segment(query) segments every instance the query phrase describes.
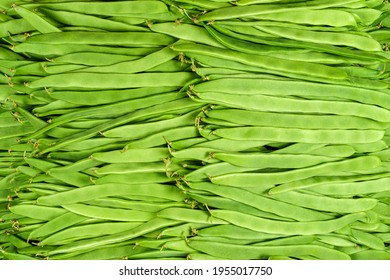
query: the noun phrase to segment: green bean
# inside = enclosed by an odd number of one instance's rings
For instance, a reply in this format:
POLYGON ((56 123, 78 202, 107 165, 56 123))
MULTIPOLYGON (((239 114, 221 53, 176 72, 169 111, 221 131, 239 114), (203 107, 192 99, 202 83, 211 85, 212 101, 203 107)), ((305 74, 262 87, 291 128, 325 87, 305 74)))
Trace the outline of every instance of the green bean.
MULTIPOLYGON (((26 19, 22 18, 20 19, 11 19, 5 22, 1 22, 0 25, 0 37, 5 37, 10 35, 8 34, 18 34, 32 31, 35 29, 26 19)), ((10 59, 18 55, 14 54, 15 55, 7 56, 3 59, 10 59)), ((2 48, 1 53, 5 56, 6 50, 2 48)))
POLYGON ((202 203, 206 207, 210 207, 220 209, 238 211, 242 213, 269 219, 284 221, 292 221, 292 219, 288 217, 282 217, 272 213, 263 211, 251 206, 237 201, 237 199, 233 199, 211 195, 205 195, 194 192, 194 189, 188 191, 188 196, 192 197, 197 202, 202 203))
POLYGON ((175 170, 180 168, 180 165, 176 163, 163 164, 162 162, 152 162, 148 163, 119 163, 107 164, 93 171, 99 176, 111 174, 126 174, 139 173, 160 172, 171 172, 175 170))
POLYGON ((185 40, 190 41, 198 42, 203 44, 212 46, 217 47, 222 47, 222 45, 212 38, 207 31, 200 27, 189 24, 183 23, 171 23, 165 22, 167 23, 161 23, 153 24, 149 27, 152 31, 169 35, 176 38, 185 40))
POLYGON ((323 184, 318 186, 308 187, 307 190, 313 191, 324 195, 333 196, 349 196, 364 195, 382 192, 390 190, 390 178, 381 178, 381 179, 365 181, 360 182, 340 183, 335 183, 323 184))
POLYGON ((84 221, 88 218, 69 212, 66 213, 55 218, 42 225, 36 229, 35 229, 30 233, 29 238, 29 239, 33 240, 39 238, 52 235, 53 234, 62 230, 63 229, 76 224, 80 222, 84 221))
POLYGON ((118 174, 106 175, 102 177, 96 179, 96 184, 120 183, 124 184, 129 182, 132 184, 142 184, 163 183, 170 182, 174 181, 174 179, 170 177, 169 178, 165 172, 149 172, 147 173, 140 173, 122 174, 118 174))
POLYGON ((162 210, 155 215, 160 218, 164 218, 185 222, 211 224, 225 224, 228 223, 221 219, 217 218, 215 218, 208 213, 204 211, 191 209, 179 208, 173 207, 175 208, 167 208, 162 210))
POLYGON ((184 139, 188 139, 199 136, 198 129, 193 126, 184 126, 166 130, 149 136, 142 139, 137 140, 129 142, 125 147, 125 149, 139 148, 143 148, 156 147, 161 145, 168 144, 173 141, 184 139))
POLYGON ((352 254, 350 255, 352 260, 389 260, 390 258, 390 252, 381 250, 377 250, 367 249, 352 254))
MULTIPOLYGON (((276 47, 280 47, 295 48, 297 47, 295 39, 293 40, 282 38, 265 37, 257 36, 250 36, 243 34, 239 34, 231 31, 231 30, 224 28, 215 22, 213 25, 214 29, 218 30, 219 34, 216 31, 209 28, 209 32, 213 32, 214 36, 217 36, 224 39, 226 45, 229 44, 229 46, 233 47, 235 43, 241 42, 240 45, 247 45, 242 41, 244 40, 255 43, 258 43, 273 47, 268 50, 274 51, 276 47), (228 35, 226 37, 221 35, 228 35)), ((310 42, 300 41, 299 45, 307 49, 318 51, 339 55, 349 58, 362 60, 379 61, 384 61, 385 59, 384 55, 378 55, 378 53, 374 53, 357 50, 349 49, 344 48, 327 44, 322 44, 314 43, 310 42)), ((253 48, 257 48, 255 46, 251 45, 253 48)), ((330 82, 328 78, 327 83, 330 82)))
POLYGON ((101 223, 86 225, 82 225, 68 228, 61 231, 53 234, 43 239, 39 244, 40 246, 53 245, 60 245, 64 244, 78 240, 107 235, 123 232, 137 227, 142 224, 139 222, 108 222, 106 223, 101 223))
POLYGON ((145 71, 162 64, 165 62, 169 61, 177 56, 177 53, 171 50, 168 46, 158 51, 143 57, 137 60, 118 62, 120 63, 109 63, 113 65, 91 67, 84 70, 80 70, 79 72, 97 73, 135 73, 145 71))
POLYGON ((28 37, 30 38, 25 41, 28 43, 45 43, 49 42, 54 45, 59 44, 89 44, 108 45, 114 45, 121 46, 125 45, 130 46, 165 46, 174 43, 174 39, 169 36, 161 34, 148 32, 90 32, 74 31, 72 32, 50 33, 28 37))
POLYGON ((272 197, 277 200, 284 201, 284 202, 311 209, 329 212, 342 213, 348 213, 361 212, 373 209, 377 203, 377 199, 365 198, 348 199, 338 198, 331 198, 322 196, 306 194, 297 192, 289 191, 291 192, 287 192, 273 195, 272 197))
POLYGON ((64 253, 69 253, 81 250, 85 250, 94 248, 98 248, 108 244, 112 244, 132 239, 143 235, 150 232, 171 226, 179 224, 180 222, 167 219, 159 218, 155 218, 148 221, 135 228, 122 233, 119 233, 107 236, 95 238, 91 238, 91 239, 73 242, 73 243, 61 246, 53 250, 49 251, 49 255, 52 255, 64 253))
POLYGON ((127 209, 144 211, 149 212, 157 212, 163 209, 170 207, 188 207, 184 202, 165 202, 161 203, 155 202, 131 201, 124 199, 112 197, 108 197, 106 198, 101 198, 85 201, 84 203, 89 205, 107 207, 127 209))
POLYGON ((106 184, 85 186, 85 187, 75 189, 65 192, 61 192, 48 196, 41 197, 36 201, 40 204, 53 206, 56 205, 61 205, 78 203, 87 201, 93 199, 102 198, 112 196, 139 195, 149 197, 157 197, 167 199, 174 201, 181 201, 184 197, 177 187, 172 185, 154 184, 133 184, 135 185, 128 184, 108 183, 106 184))
POLYGON ((140 254, 146 251, 146 248, 138 246, 120 245, 118 246, 109 246, 107 247, 84 252, 83 253, 68 257, 59 257, 62 255, 57 255, 51 259, 59 259, 82 260, 110 260, 127 259, 131 256, 140 254))
POLYGON ((43 33, 60 32, 62 31, 37 14, 21 6, 14 5, 13 7, 18 14, 25 19, 35 28, 40 32, 43 33))
POLYGON ((118 151, 120 150, 101 153, 97 153, 92 156, 93 159, 103 162, 110 163, 120 163, 143 162, 153 162, 160 161, 164 159, 169 157, 169 151, 165 148, 151 148, 147 149, 133 149, 118 151))
MULTIPOLYGON (((348 4, 358 2, 354 0, 336 1, 311 1, 309 4, 305 3, 296 4, 298 3, 293 3, 281 5, 266 4, 262 5, 258 5, 238 6, 223 8, 213 11, 207 13, 197 18, 201 21, 205 21, 227 19, 239 18, 244 17, 261 15, 279 12, 290 11, 292 12, 305 10, 311 7, 315 9, 327 8, 332 7, 339 7, 348 4)), ((241 1, 237 2, 240 3, 241 1)))
POLYGON ((98 28, 105 30, 114 32, 116 31, 120 31, 124 32, 129 31, 144 31, 148 30, 145 27, 129 25, 123 23, 86 14, 84 14, 85 12, 78 13, 70 11, 53 10, 45 8, 39 8, 39 11, 52 19, 69 26, 80 26, 98 28))
POLYGON ((219 163, 208 164, 203 167, 201 167, 185 175, 185 179, 192 182, 201 181, 208 178, 209 177, 213 177, 233 172, 250 171, 258 168, 246 167, 239 167, 229 163, 225 162, 217 162, 219 163))
POLYGON ((152 87, 169 86, 181 86, 187 81, 191 80, 193 76, 192 73, 181 72, 183 73, 152 73, 130 74, 91 73, 67 73, 48 76, 29 83, 29 87, 34 88, 45 87, 70 88, 75 87, 79 88, 100 89, 112 89, 117 88, 117 89, 145 87, 152 86, 152 87), (155 83, 150 83, 151 79, 155 83))
POLYGON ((50 207, 37 205, 23 205, 19 204, 21 205, 16 205, 9 208, 9 209, 12 213, 40 220, 47 221, 55 218, 66 213, 66 210, 59 208, 50 207))
POLYGON ((70 44, 61 44, 51 45, 46 42, 40 43, 30 43, 24 42, 13 47, 13 50, 17 53, 26 53, 35 55, 42 56, 42 58, 53 58, 64 55, 73 53, 82 52, 90 52, 112 54, 128 55, 132 55, 136 56, 148 54, 158 50, 159 47, 148 47, 130 48, 118 47, 114 48, 107 46, 90 45, 70 44))
POLYGON ((219 92, 235 94, 242 92, 246 95, 253 94, 262 94, 274 96, 300 96, 311 95, 320 98, 327 92, 327 96, 331 96, 348 100, 353 100, 368 104, 377 105, 382 107, 388 109, 389 98, 388 95, 382 92, 371 90, 339 85, 331 85, 298 81, 293 81, 261 80, 261 83, 257 80, 252 79, 248 80, 247 79, 229 78, 205 82, 194 86, 193 91, 197 93, 209 92, 209 88, 217 89, 219 92))
POLYGON ((138 222, 136 221, 145 222, 150 220, 154 217, 154 213, 146 212, 135 210, 128 210, 122 209, 106 208, 88 205, 78 204, 69 204, 65 205, 62 205, 62 207, 71 212, 80 215, 87 217, 117 221, 121 221, 138 222))
POLYGON ((352 241, 366 246, 369 248, 376 250, 384 250, 385 246, 383 242, 380 238, 373 235, 369 233, 354 229, 351 229, 351 235, 350 237, 352 241))
POLYGON ((379 130, 330 130, 325 129, 317 130, 271 127, 240 127, 234 128, 217 128, 211 132, 215 135, 226 139, 239 140, 243 139, 250 140, 255 140, 275 142, 291 142, 314 143, 342 144, 351 141, 355 143, 371 143, 380 140, 383 136, 383 132, 379 130))
POLYGON ((184 44, 177 44, 172 46, 173 50, 185 53, 193 53, 207 55, 211 53, 214 57, 231 60, 253 66, 261 67, 282 73, 288 76, 288 73, 303 75, 310 77, 312 76, 326 78, 332 77, 334 79, 344 79, 348 77, 343 71, 334 69, 327 66, 305 62, 298 63, 290 60, 284 60, 262 55, 247 54, 229 50, 192 43, 184 44))
MULTIPOLYGON (((163 13, 168 11, 166 6, 163 2, 149 1, 136 2, 120 1, 116 1, 115 3, 95 2, 83 2, 80 1, 76 2, 54 3, 41 3, 37 6, 56 10, 69 11, 73 12, 89 14, 101 15, 110 16, 127 16, 135 14, 148 14, 146 13, 154 14, 163 13)), ((22 6, 28 7, 35 8, 34 4, 26 4, 22 6)))
POLYGON ((314 25, 324 25, 337 27, 346 26, 356 26, 357 24, 355 19, 352 14, 346 11, 338 10, 335 9, 313 10, 308 9, 306 10, 289 11, 287 10, 282 12, 265 14, 260 15, 255 17, 264 20, 269 20, 276 21, 289 22, 301 24, 314 25))
POLYGON ((316 245, 295 245, 273 246, 264 246, 242 245, 235 245, 227 243, 212 242, 206 241, 197 241, 190 241, 189 246, 195 249, 208 254, 226 259, 266 259, 270 256, 275 255, 287 255, 291 256, 302 255, 311 255, 321 259, 336 260, 334 259, 342 260, 346 260, 350 259, 349 256, 336 250, 316 245))
POLYGON ((287 33, 285 28, 280 27, 262 26, 256 26, 256 28, 268 33, 293 40, 310 42, 314 43, 336 45, 342 45, 370 52, 381 51, 382 47, 377 41, 372 38, 347 33, 325 32, 319 32, 289 28, 287 33))
POLYGON ((327 157, 311 155, 284 154, 270 154, 248 153, 250 152, 242 153, 217 153, 213 154, 216 158, 234 165, 245 167, 260 168, 258 169, 267 168, 301 168, 311 166, 322 163, 331 161, 335 161, 337 159, 327 157))
POLYGON ((326 220, 332 217, 331 216, 300 207, 302 205, 279 201, 278 200, 261 195, 257 195, 249 191, 247 191, 241 188, 233 188, 215 185, 208 183, 191 183, 190 188, 206 190, 219 196, 228 198, 245 204, 253 207, 259 210, 275 214, 281 217, 285 217, 293 219, 297 221, 311 221, 326 220))
POLYGON ((172 92, 178 88, 176 87, 141 87, 143 88, 127 89, 118 90, 80 91, 55 91, 50 93, 50 97, 68 102, 81 105, 87 105, 91 106, 94 105, 107 104, 107 103, 124 101, 130 99, 134 99, 163 93, 172 92))
POLYGON ((339 218, 329 220, 321 221, 297 222, 287 222, 270 220, 241 213, 227 210, 213 210, 212 215, 218 218, 235 225, 256 231, 275 234, 301 235, 322 234, 329 233, 342 228, 358 220, 360 220, 366 217, 366 213, 355 213, 346 215, 339 218))
POLYGON ((135 139, 146 137, 155 133, 159 132, 173 128, 186 125, 190 125, 194 123, 194 117, 198 114, 198 110, 193 111, 195 112, 190 112, 181 116, 155 122, 151 122, 136 124, 127 125, 121 126, 101 133, 106 137, 124 137, 135 139))

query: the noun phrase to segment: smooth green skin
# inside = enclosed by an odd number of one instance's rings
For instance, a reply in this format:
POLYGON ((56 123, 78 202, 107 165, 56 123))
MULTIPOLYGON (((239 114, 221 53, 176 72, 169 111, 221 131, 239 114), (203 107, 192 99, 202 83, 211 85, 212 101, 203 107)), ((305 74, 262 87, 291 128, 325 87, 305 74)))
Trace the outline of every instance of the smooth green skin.
POLYGON ((164 228, 180 224, 180 222, 169 219, 155 218, 145 223, 144 223, 138 227, 125 232, 111 235, 103 237, 93 238, 85 240, 73 242, 73 243, 58 247, 53 250, 48 252, 50 256, 51 255, 66 253, 76 252, 80 250, 86 250, 100 247, 105 245, 118 243, 124 241, 130 240, 151 232, 164 228))
POLYGON ((174 163, 152 162, 150 163, 120 163, 108 164, 101 167, 93 170, 98 176, 118 174, 146 173, 153 172, 166 172, 170 173, 180 168, 181 165, 174 163))
MULTIPOLYGON (((101 15, 110 16, 126 16, 134 14, 146 14, 148 13, 153 14, 164 13, 168 11, 167 6, 163 2, 155 1, 130 2, 128 1, 116 1, 115 3, 95 2, 85 2, 79 1, 77 2, 51 3, 40 3, 38 7, 42 7, 51 9, 55 10, 75 12, 83 14, 89 14, 103 16, 101 15)), ((26 4, 22 6, 28 7, 35 8, 33 4, 26 4)))
POLYGON ((330 196, 358 196, 366 195, 383 192, 390 191, 390 178, 381 178, 381 179, 358 182, 340 183, 334 183, 324 184, 317 186, 309 187, 306 189, 323 195, 330 196))
POLYGON ((172 227, 167 227, 169 228, 164 229, 158 234, 157 238, 159 239, 159 238, 167 236, 172 237, 182 237, 193 236, 197 235, 200 229, 203 229, 211 226, 207 223, 208 224, 198 223, 185 223, 180 225, 172 227))
POLYGON ((187 160, 199 160, 204 162, 211 163, 219 162, 220 161, 213 158, 213 153, 221 150, 219 149, 214 149, 199 147, 190 148, 192 147, 183 150, 175 151, 171 150, 171 154, 174 158, 178 159, 187 160))
POLYGON ((138 46, 166 46, 174 43, 176 41, 172 37, 162 34, 147 32, 93 32, 71 31, 70 32, 50 33, 39 35, 29 37, 26 41, 28 43, 45 43, 50 42, 50 44, 96 44, 104 46, 105 45, 111 45, 122 46, 124 45, 137 47, 138 46))
POLYGON ((321 211, 339 213, 353 213, 367 211, 373 209, 377 203, 377 199, 365 198, 356 198, 350 199, 336 198, 307 194, 296 192, 291 191, 289 192, 271 195, 273 199, 283 201, 295 205, 307 208, 321 211))
POLYGON ((377 130, 328 130, 324 129, 320 130, 310 130, 290 128, 268 127, 250 127, 228 128, 220 128, 218 127, 211 133, 217 136, 228 139, 237 140, 255 140, 275 142, 294 142, 309 143, 344 144, 352 141, 355 143, 371 143, 380 140, 383 136, 383 131, 377 130))
MULTIPOLYGON (((357 24, 355 19, 352 14, 346 11, 338 10, 334 9, 314 10, 306 9, 308 10, 294 11, 287 11, 265 14, 257 16, 255 17, 262 20, 268 20, 284 22, 288 22, 300 24, 315 25, 322 25, 338 27, 347 26, 356 26, 357 24)), ((238 1, 239 6, 242 1, 238 1)))
POLYGON ((303 75, 310 77, 312 76, 325 78, 340 79, 342 80, 348 78, 345 72, 341 70, 318 64, 301 62, 297 62, 270 57, 263 55, 247 54, 231 50, 229 50, 192 43, 184 43, 182 44, 176 44, 172 46, 173 50, 186 54, 196 53, 194 54, 209 55, 219 58, 230 60, 252 66, 273 70, 288 76, 288 73, 303 75))
POLYGON ((105 220, 120 221, 139 222, 145 222, 150 220, 154 218, 154 213, 147 212, 135 210, 119 209, 100 207, 88 205, 80 204, 69 204, 65 205, 61 206, 70 212, 87 217, 101 219, 105 220))
POLYGON ((197 236, 204 237, 218 237, 231 239, 250 240, 255 240, 262 241, 271 240, 285 236, 283 235, 279 235, 273 234, 254 231, 246 228, 241 227, 231 224, 225 225, 216 225, 205 228, 200 229, 197 236))
POLYGON ((190 207, 190 206, 180 201, 176 202, 172 201, 166 201, 162 202, 150 201, 151 202, 145 201, 136 201, 128 200, 125 198, 105 197, 86 201, 83 203, 90 205, 104 207, 110 207, 114 208, 127 209, 143 211, 150 212, 157 212, 163 209, 170 207, 190 207))
POLYGON ((223 8, 209 12, 197 18, 201 21, 209 21, 225 19, 232 19, 260 15, 264 14, 277 13, 288 11, 292 12, 305 10, 312 6, 315 9, 335 7, 341 7, 346 4, 358 2, 355 0, 336 1, 332 0, 333 1, 312 1, 308 4, 304 3, 296 4, 298 3, 292 3, 281 5, 275 5, 271 4, 259 5, 237 6, 223 8))
POLYGON ((120 126, 107 131, 104 131, 103 134, 106 137, 124 137, 134 139, 138 139, 146 137, 154 134, 160 132, 168 130, 174 128, 194 124, 194 119, 199 111, 195 109, 195 111, 176 117, 154 122, 148 122, 132 124, 120 126))
POLYGON ((106 175, 102 177, 96 179, 96 184, 120 183, 127 184, 125 183, 136 184, 143 184, 164 183, 173 182, 175 179, 170 176, 168 176, 166 172, 149 172, 147 173, 140 173, 122 174, 118 174, 106 175))
MULTIPOLYGON (((64 114, 56 118, 50 123, 33 133, 25 140, 32 139, 58 126, 72 121, 89 117, 106 117, 110 118, 113 117, 118 119, 111 120, 109 119, 105 122, 97 126, 70 137, 71 139, 81 135, 91 132, 93 137, 93 135, 117 126, 130 122, 133 116, 133 120, 137 120, 137 115, 141 115, 146 112, 146 115, 151 106, 152 109, 154 105, 158 105, 163 99, 165 102, 176 101, 180 102, 180 97, 178 97, 176 93, 168 93, 156 96, 154 95, 143 98, 138 98, 133 100, 129 100, 112 104, 103 105, 98 107, 93 107, 64 114), (138 109, 145 109, 143 111, 138 109)), ((69 139, 61 139, 60 142, 66 141, 69 139)), ((90 138, 88 137, 82 140, 90 138)))
POLYGON ((136 149, 122 150, 112 151, 101 153, 92 154, 92 158, 98 161, 109 163, 121 163, 144 162, 154 162, 161 161, 166 158, 170 157, 168 149, 164 148, 149 148, 145 149, 136 149))
POLYGON ((350 255, 352 260, 377 260, 375 261, 382 260, 390 260, 390 252, 381 250, 377 250, 367 249, 362 251, 354 253, 350 255))
POLYGON ((197 190, 205 190, 222 197, 231 199, 238 202, 251 206, 259 210, 275 214, 281 217, 286 217, 298 221, 313 221, 326 220, 332 218, 332 216, 325 214, 300 207, 300 205, 296 205, 280 201, 261 195, 257 195, 241 188, 234 188, 223 186, 214 185, 207 182, 203 183, 193 183, 189 184, 190 188, 193 188, 197 190))
MULTIPOLYGON (((199 109, 200 106, 191 101, 186 98, 180 99, 164 103, 139 110, 124 115, 116 119, 107 122, 90 129, 81 132, 61 140, 55 144, 40 151, 41 155, 42 154, 52 151, 58 150, 58 149, 77 142, 88 139, 98 134, 103 131, 137 120, 143 120, 154 116, 158 116, 162 113, 180 113, 178 114, 188 113, 189 111, 199 109)), ((99 152, 103 149, 96 149, 89 152, 91 153, 85 152, 78 156, 78 160, 86 157, 84 156, 89 156, 95 152, 99 152)), ((109 150, 115 149, 119 148, 116 146, 114 147, 108 147, 109 150)), ((69 155, 73 160, 75 155, 69 155)), ((41 131, 35 133, 38 135, 43 132, 41 131)), ((152 161, 159 161, 157 159, 152 161)))
POLYGON ((300 41, 304 41, 313 43, 324 44, 337 45, 350 47, 365 51, 372 52, 378 52, 382 51, 382 47, 379 42, 371 38, 347 33, 325 32, 319 32, 299 29, 295 29, 289 28, 287 32, 285 28, 280 27, 262 26, 255 26, 259 29, 270 34, 294 40, 300 41))
POLYGON ((303 179, 286 183, 283 183, 276 187, 275 186, 275 190, 270 189, 271 195, 274 190, 276 194, 279 193, 302 189, 319 186, 327 184, 349 183, 359 181, 365 181, 378 179, 385 178, 389 176, 389 172, 380 172, 382 173, 366 174, 362 175, 362 174, 357 175, 354 172, 352 175, 348 174, 341 176, 316 176, 303 179))
POLYGON ((385 250, 385 245, 383 241, 378 237, 372 234, 362 231, 354 229, 351 229, 351 233, 350 237, 351 241, 355 242, 358 244, 364 245, 368 247, 369 248, 376 250, 385 250))
POLYGON ((149 136, 142 139, 137 140, 129 142, 125 147, 125 149, 140 148, 158 147, 162 145, 169 144, 173 141, 185 139, 189 139, 200 136, 198 130, 195 126, 185 126, 183 127, 179 127, 163 131, 149 136))
POLYGON ((209 177, 213 177, 221 175, 228 174, 232 172, 236 173, 238 172, 242 172, 255 170, 258 168, 246 167, 241 167, 225 162, 218 162, 216 163, 208 164, 204 166, 194 170, 189 173, 185 175, 185 180, 189 182, 193 182, 202 181, 209 178, 209 177))
POLYGON ((297 235, 327 234, 340 229, 356 221, 365 219, 366 215, 365 213, 356 213, 350 214, 334 219, 322 221, 298 222, 290 222, 276 221, 253 216, 233 211, 225 210, 213 210, 211 215, 230 223, 242 227, 256 231, 274 234, 297 235))
MULTIPOLYGON (((205 26, 212 35, 227 47, 234 49, 240 49, 240 51, 253 53, 254 50, 261 48, 255 44, 263 44, 262 49, 272 53, 278 48, 282 52, 286 47, 296 49, 297 45, 295 40, 293 40, 282 38, 266 37, 243 34, 236 33, 214 22, 213 28, 205 26), (249 43, 244 42, 249 40, 249 43)), ((327 44, 321 44, 301 41, 299 45, 301 48, 333 54, 340 56, 347 59, 355 59, 362 60, 367 62, 384 61, 386 60, 385 54, 378 52, 369 52, 358 50, 344 48, 327 44)), ((332 78, 330 76, 327 80, 322 80, 328 84, 332 78)))
POLYGON ((33 27, 41 33, 63 32, 60 29, 54 26, 37 14, 27 9, 22 6, 18 6, 14 5, 14 8, 17 13, 23 18, 27 20, 33 27))
POLYGON ((184 23, 175 23, 165 22, 163 23, 156 23, 151 25, 150 28, 153 32, 162 33, 179 39, 196 42, 203 44, 212 46, 217 47, 224 47, 214 39, 207 31, 200 27, 195 25, 184 23))
MULTIPOLYGON (((70 44, 62 44, 53 45, 46 42, 40 43, 29 43, 25 42, 15 46, 13 49, 15 53, 12 54, 16 55, 19 53, 26 53, 31 55, 40 57, 42 59, 51 58, 55 58, 59 56, 80 52, 90 52, 110 54, 115 54, 136 56, 145 55, 157 51, 160 47, 156 46, 150 47, 128 48, 120 47, 113 48, 109 46, 90 45, 70 44)), ((7 56, 8 60, 13 56, 7 56)), ((18 59, 17 57, 14 59, 18 59)))
POLYGON ((268 219, 284 221, 291 221, 293 220, 287 217, 282 217, 272 213, 263 211, 249 205, 239 202, 236 200, 214 195, 210 192, 210 195, 199 194, 199 190, 187 190, 188 196, 194 199, 194 203, 197 202, 203 207, 210 207, 218 209, 237 211, 243 213, 268 219))
POLYGON ((323 163, 338 160, 334 158, 322 156, 299 154, 266 154, 246 152, 244 153, 220 153, 218 152, 214 154, 214 157, 222 161, 227 162, 234 165, 243 167, 264 169, 267 168, 302 168, 312 166, 323 163))
POLYGON ((181 73, 149 73, 131 74, 91 73, 70 73, 58 74, 45 77, 42 78, 29 83, 30 88, 54 87, 57 88, 72 88, 105 89, 120 89, 146 87, 177 86, 181 86, 193 79, 194 75, 191 73, 183 72, 181 73))
POLYGON ((51 220, 50 220, 31 232, 28 239, 32 240, 44 237, 49 236, 64 229, 68 227, 76 224, 83 221, 87 220, 87 218, 70 212, 66 213, 51 220))
POLYGON ((368 104, 376 105, 390 110, 389 102, 390 100, 388 94, 379 91, 340 85, 335 85, 315 83, 303 81, 289 80, 282 80, 264 79, 260 80, 252 79, 243 79, 231 77, 229 78, 203 82, 194 86, 192 90, 196 93, 208 92, 212 89, 217 92, 235 94, 243 92, 246 95, 254 95, 261 94, 273 96, 297 96, 301 97, 310 96, 316 97, 320 99, 326 94, 327 97, 341 98, 343 100, 352 100, 368 104))
POLYGON ((348 255, 335 250, 320 246, 314 245, 295 245, 273 246, 264 246, 242 245, 232 245, 234 244, 205 241, 190 240, 189 246, 199 251, 218 257, 225 259, 265 259, 273 255, 287 255, 291 256, 302 255, 310 255, 315 256, 321 259, 334 260, 348 260, 350 259, 348 255))
POLYGON ((312 114, 317 113, 360 117, 386 123, 390 121, 390 115, 389 111, 383 108, 375 106, 346 101, 328 101, 304 99, 299 99, 288 97, 271 96, 261 94, 257 95, 239 94, 228 94, 220 92, 196 92, 193 98, 196 101, 207 103, 222 105, 239 109, 247 109, 255 111, 297 113, 307 113, 312 114))
POLYGON ((170 219, 178 221, 195 223, 214 224, 224 224, 228 223, 221 219, 217 218, 215 218, 205 211, 192 209, 179 208, 173 207, 175 208, 170 208, 164 209, 156 214, 157 217, 162 218, 170 219))
POLYGON ((83 91, 81 95, 79 91, 55 91, 50 93, 51 97, 56 99, 61 100, 75 104, 82 105, 89 105, 87 106, 99 105, 124 101, 131 99, 135 99, 143 97, 166 93, 175 91, 178 87, 144 87, 140 88, 131 89, 113 90, 105 90, 83 91))
MULTIPOLYGON (((8 34, 19 34, 29 32, 35 30, 35 29, 30 23, 30 22, 23 18, 19 18, 21 19, 11 19, 5 22, 1 22, 0 25, 0 37, 6 37, 10 35, 8 34)), ((6 52, 4 48, 3 50, 2 48, 0 57, 3 59, 10 59, 15 58, 16 54, 10 56, 6 56, 6 52)), ((20 59, 19 57, 16 58, 20 59)))
POLYGON ((107 184, 84 186, 86 187, 79 188, 64 192, 56 193, 52 195, 40 197, 37 201, 39 204, 51 206, 73 204, 87 201, 93 199, 102 198, 112 196, 116 196, 137 195, 149 197, 157 197, 167 199, 173 201, 179 201, 183 200, 184 196, 179 190, 178 188, 173 185, 153 184, 135 184, 133 185, 129 184, 107 183, 107 184))
POLYGON ((120 246, 111 246, 104 248, 96 249, 89 252, 87 251, 83 253, 75 255, 61 257, 61 255, 58 255, 51 259, 58 259, 81 260, 111 260, 128 259, 129 256, 140 254, 146 251, 148 249, 138 246, 122 245, 120 246))
POLYGON ((53 245, 60 245, 79 240, 84 239, 119 233, 130 230, 143 224, 139 222, 107 222, 105 223, 101 223, 86 225, 76 226, 68 228, 47 237, 42 240, 39 244, 40 246, 53 245))
POLYGON ((48 9, 44 8, 39 8, 39 11, 52 19, 53 19, 68 26, 80 26, 97 28, 108 31, 116 32, 120 31, 124 32, 135 31, 145 31, 148 30, 144 27, 131 25, 106 19, 91 15, 85 14, 85 12, 80 13, 67 11, 55 10, 48 9))
POLYGON ((30 204, 32 205, 23 205, 19 204, 11 207, 9 209, 12 213, 39 220, 48 221, 66 213, 67 211, 63 209, 59 208, 49 207, 30 204))
POLYGON ((119 63, 125 61, 133 61, 140 58, 139 56, 124 55, 118 54, 97 53, 95 52, 79 52, 75 53, 71 53, 51 59, 48 65, 52 65, 64 63, 83 65, 94 67, 92 66, 105 66, 114 64, 119 63))
MULTIPOLYGON (((272 185, 286 183, 295 181, 336 172, 343 172, 374 168, 380 166, 381 162, 377 157, 364 156, 356 158, 343 160, 343 161, 327 163, 301 169, 292 170, 273 173, 234 173, 215 177, 210 179, 213 183, 217 184, 240 187, 261 187, 268 188, 272 185)), ((268 191, 270 195, 279 193, 290 190, 282 186, 277 186, 268 191)))
POLYGON ((87 175, 83 173, 77 172, 68 172, 64 173, 63 171, 59 170, 53 170, 46 173, 49 175, 54 178, 59 180, 72 186, 81 187, 87 186, 91 184, 94 180, 95 179, 91 176, 87 175))
POLYGON ((208 141, 204 141, 200 143, 193 146, 194 148, 197 147, 201 147, 213 149, 217 149, 225 151, 230 151, 234 152, 239 151, 243 151, 248 149, 257 147, 261 147, 269 143, 268 141, 262 141, 240 140, 235 140, 219 138, 219 139, 212 140, 208 141))
POLYGON ((92 67, 78 71, 78 72, 97 73, 136 73, 145 71, 162 64, 169 61, 173 59, 177 56, 177 53, 173 51, 170 47, 165 47, 158 51, 148 55, 136 60, 119 62, 120 63, 109 63, 112 65, 104 66, 100 66, 92 67))

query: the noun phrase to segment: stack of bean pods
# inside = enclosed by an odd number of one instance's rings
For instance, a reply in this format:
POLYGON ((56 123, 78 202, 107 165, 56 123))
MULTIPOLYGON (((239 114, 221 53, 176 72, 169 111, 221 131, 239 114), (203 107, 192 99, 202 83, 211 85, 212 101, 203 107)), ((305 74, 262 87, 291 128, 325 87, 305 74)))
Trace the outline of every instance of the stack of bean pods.
POLYGON ((374 259, 390 259, 390 100, 387 44, 390 40, 390 6, 386 1, 368 0, 179 0, 113 1, 65 0, 15 1, 5 0, 0 2, 0 70, 3 74, 0 79, 0 258, 9 259, 374 259))

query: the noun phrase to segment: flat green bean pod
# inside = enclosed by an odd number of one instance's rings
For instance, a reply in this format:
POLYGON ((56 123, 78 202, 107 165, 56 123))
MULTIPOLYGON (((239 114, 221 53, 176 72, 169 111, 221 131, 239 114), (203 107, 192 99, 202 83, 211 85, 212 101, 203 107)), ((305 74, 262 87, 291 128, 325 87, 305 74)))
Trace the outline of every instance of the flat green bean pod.
POLYGON ((267 259, 271 256, 286 255, 293 257, 299 255, 312 255, 321 259, 336 260, 349 260, 350 258, 347 254, 321 246, 315 245, 295 245, 273 246, 264 246, 242 245, 236 245, 225 243, 193 240, 189 242, 189 246, 195 249, 213 256, 225 259, 257 259, 255 260, 263 259, 267 259))
MULTIPOLYGON (((364 156, 362 157, 348 159, 336 162, 325 163, 311 167, 271 173, 233 173, 219 176, 209 179, 214 183, 224 185, 239 187, 268 187, 274 184, 280 184, 308 178, 312 177, 336 172, 337 171, 351 171, 365 169, 370 169, 379 166, 381 163, 377 157, 364 156)), ((288 189, 282 186, 277 186, 269 190, 269 194, 275 194, 283 191, 287 191, 288 189)))
POLYGON ((321 221, 297 222, 288 222, 269 220, 233 211, 225 210, 213 210, 212 215, 235 225, 256 231, 261 232, 276 234, 301 235, 324 234, 338 230, 354 222, 365 218, 366 214, 361 212, 357 213, 348 214, 339 218, 329 220, 321 221))

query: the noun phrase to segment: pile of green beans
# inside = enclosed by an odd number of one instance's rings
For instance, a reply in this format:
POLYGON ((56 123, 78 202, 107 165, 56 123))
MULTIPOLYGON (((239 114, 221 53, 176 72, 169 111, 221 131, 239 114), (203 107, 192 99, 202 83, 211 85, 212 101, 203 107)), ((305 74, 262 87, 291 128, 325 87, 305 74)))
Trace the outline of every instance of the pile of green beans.
POLYGON ((390 4, 380 0, 207 0, 120 0, 116 1, 80 0, 5 0, 0 3, 0 214, 0 259, 13 260, 108 260, 129 259, 212 260, 224 259, 367 260, 390 259, 390 72, 389 68, 390 4))

